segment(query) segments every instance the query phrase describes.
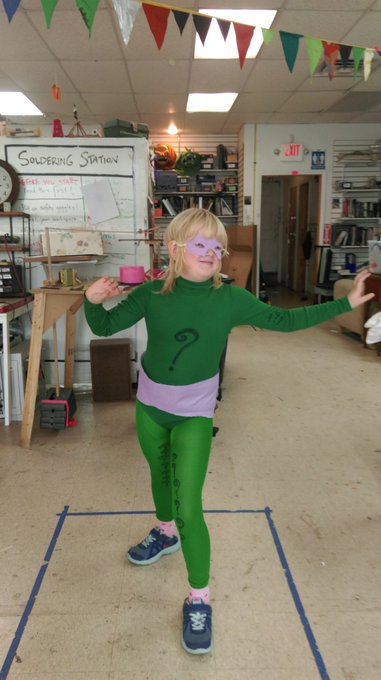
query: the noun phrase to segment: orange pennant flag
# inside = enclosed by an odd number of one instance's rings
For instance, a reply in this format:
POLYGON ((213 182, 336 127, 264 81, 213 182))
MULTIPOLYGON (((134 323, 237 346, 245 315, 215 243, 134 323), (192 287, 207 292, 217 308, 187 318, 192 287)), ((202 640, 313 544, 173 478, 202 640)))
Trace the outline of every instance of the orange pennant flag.
POLYGON ((52 95, 54 100, 60 101, 61 99, 61 92, 60 87, 56 84, 54 83, 52 86, 52 95))
POLYGON ((340 56, 340 45, 336 43, 330 43, 323 40, 324 56, 325 62, 327 66, 328 75, 330 80, 333 80, 335 74, 336 68, 336 64, 337 60, 340 56))

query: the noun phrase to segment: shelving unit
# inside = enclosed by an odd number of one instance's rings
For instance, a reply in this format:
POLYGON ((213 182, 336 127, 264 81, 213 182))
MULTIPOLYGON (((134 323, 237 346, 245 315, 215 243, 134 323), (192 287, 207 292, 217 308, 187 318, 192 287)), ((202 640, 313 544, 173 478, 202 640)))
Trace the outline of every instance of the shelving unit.
POLYGON ((0 297, 24 297, 31 286, 31 267, 29 263, 27 267, 21 254, 28 253, 30 246, 30 215, 26 213, 17 211, 0 212, 0 297), (8 220, 8 222, 3 223, 3 220, 8 220), (3 224, 6 224, 3 232, 3 224))
POLYGON ((177 174, 173 171, 173 184, 171 188, 161 187, 158 182, 154 192, 155 212, 155 223, 166 227, 172 217, 190 207, 200 207, 210 210, 229 224, 237 224, 238 216, 238 168, 232 169, 209 169, 201 170, 195 177, 185 177, 177 174))

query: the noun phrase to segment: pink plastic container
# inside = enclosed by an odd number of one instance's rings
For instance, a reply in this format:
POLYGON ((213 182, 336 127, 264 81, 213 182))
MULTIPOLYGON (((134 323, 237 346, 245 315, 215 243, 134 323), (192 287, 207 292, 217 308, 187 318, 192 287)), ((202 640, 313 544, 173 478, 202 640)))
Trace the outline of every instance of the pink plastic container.
POLYGON ((145 271, 143 266, 121 266, 120 269, 120 282, 127 284, 136 284, 143 283, 145 279, 145 271))

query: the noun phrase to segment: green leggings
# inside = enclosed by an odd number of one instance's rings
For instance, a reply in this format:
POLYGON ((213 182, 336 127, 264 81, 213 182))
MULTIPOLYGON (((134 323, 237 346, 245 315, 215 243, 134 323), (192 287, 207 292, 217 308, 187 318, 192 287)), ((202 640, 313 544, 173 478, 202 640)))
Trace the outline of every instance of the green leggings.
POLYGON ((145 406, 137 400, 136 407, 136 421, 138 438, 144 455, 150 467, 152 492, 158 520, 166 522, 175 520, 180 535, 182 549, 187 569, 190 587, 203 588, 209 584, 210 560, 210 539, 208 529, 203 516, 202 499, 202 491, 207 471, 211 447, 213 428, 213 419, 205 417, 178 418, 157 410, 157 417, 152 417, 156 410, 145 406))

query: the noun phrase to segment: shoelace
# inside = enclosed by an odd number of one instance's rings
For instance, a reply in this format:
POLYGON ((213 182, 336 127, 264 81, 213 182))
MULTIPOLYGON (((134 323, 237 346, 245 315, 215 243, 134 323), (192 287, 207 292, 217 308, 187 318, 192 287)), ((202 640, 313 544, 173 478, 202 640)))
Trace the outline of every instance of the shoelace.
POLYGON ((205 629, 206 613, 196 612, 190 612, 189 615, 192 630, 195 631, 202 631, 205 629))
POLYGON ((157 539, 153 536, 150 534, 142 541, 142 545, 144 545, 144 547, 148 547, 150 543, 152 543, 156 541, 157 539))

